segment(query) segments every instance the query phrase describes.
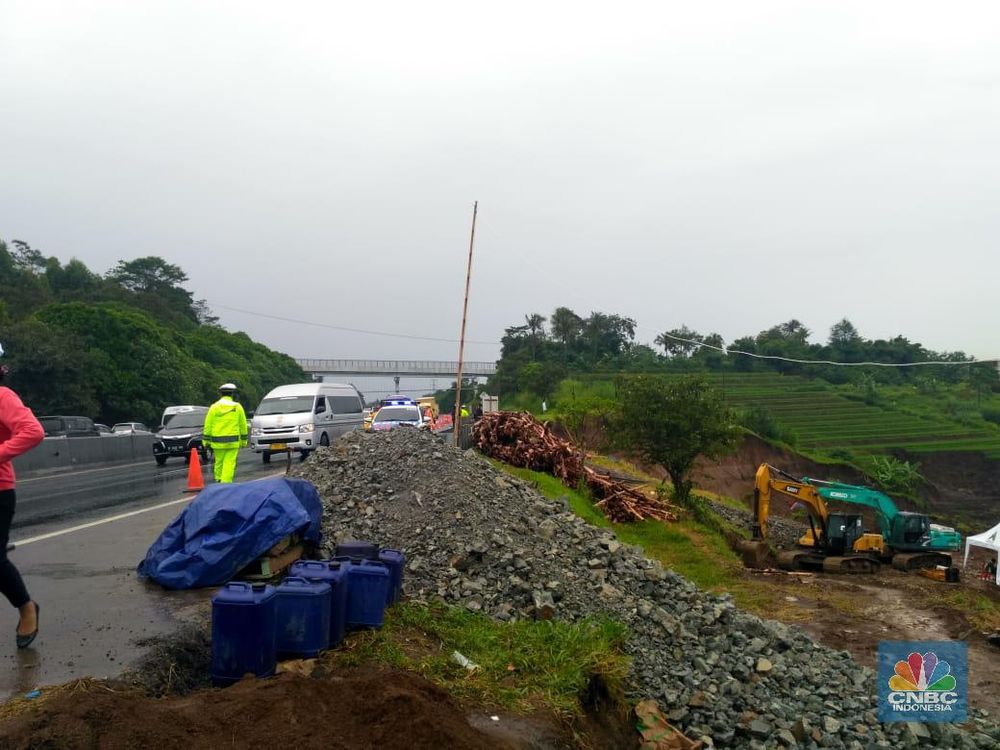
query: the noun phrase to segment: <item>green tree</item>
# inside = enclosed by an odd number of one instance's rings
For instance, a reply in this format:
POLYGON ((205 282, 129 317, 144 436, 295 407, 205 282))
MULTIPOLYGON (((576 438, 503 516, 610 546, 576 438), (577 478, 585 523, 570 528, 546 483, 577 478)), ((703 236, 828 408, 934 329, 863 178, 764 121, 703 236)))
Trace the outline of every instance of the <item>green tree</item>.
POLYGON ((673 329, 660 334, 655 338, 654 343, 663 348, 666 355, 670 357, 687 357, 700 348, 696 342, 702 341, 702 337, 696 332, 683 325, 678 329, 673 329))
POLYGON ((559 364, 554 362, 531 362, 522 366, 518 372, 518 381, 523 388, 543 398, 549 398, 555 390, 559 383, 566 376, 566 369, 559 364))
POLYGON ((533 313, 525 316, 525 321, 531 348, 532 360, 537 360, 539 341, 545 337, 545 327, 546 317, 537 313, 533 313))
POLYGON ((199 322, 199 314, 195 307, 192 293, 182 286, 188 279, 187 275, 179 266, 172 264, 157 256, 148 256, 128 261, 122 260, 107 274, 107 278, 124 289, 136 295, 135 301, 144 309, 161 319, 167 317, 172 313, 193 322, 199 322))
POLYGON ((638 451, 646 461, 661 464, 670 476, 678 502, 687 502, 693 485, 690 473, 698 456, 717 457, 732 449, 740 433, 734 414, 724 405, 721 394, 700 377, 689 376, 679 380, 669 380, 660 376, 621 376, 618 381, 618 404, 617 434, 627 448, 638 451))
POLYGON ((550 327, 553 338, 564 346, 571 346, 579 338, 583 325, 583 319, 568 307, 557 307, 550 317, 550 327))
POLYGON ((157 256, 147 256, 129 261, 121 260, 108 274, 108 278, 129 290, 135 292, 153 293, 168 288, 177 287, 188 281, 188 276, 179 266, 169 263, 157 256))

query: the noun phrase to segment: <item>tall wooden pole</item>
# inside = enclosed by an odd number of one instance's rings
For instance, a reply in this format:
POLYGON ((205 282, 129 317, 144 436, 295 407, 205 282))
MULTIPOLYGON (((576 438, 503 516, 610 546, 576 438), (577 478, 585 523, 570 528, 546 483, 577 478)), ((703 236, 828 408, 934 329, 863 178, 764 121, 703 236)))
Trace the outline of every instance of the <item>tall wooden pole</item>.
POLYGON ((466 325, 474 242, 478 205, 478 200, 474 204, 470 238, 462 318, 456 379, 456 393, 455 408, 453 420, 454 424, 454 442, 457 447, 460 442, 461 420, 461 404, 462 376, 466 325))

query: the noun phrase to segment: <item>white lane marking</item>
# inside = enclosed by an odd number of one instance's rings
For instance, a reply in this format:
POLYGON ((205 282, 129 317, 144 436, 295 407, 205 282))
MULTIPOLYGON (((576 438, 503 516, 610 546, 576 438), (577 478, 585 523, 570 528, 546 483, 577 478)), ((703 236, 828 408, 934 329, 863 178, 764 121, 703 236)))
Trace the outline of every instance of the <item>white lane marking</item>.
MULTIPOLYGON (((191 495, 133 511, 127 512, 68 528, 13 542, 15 548, 79 531, 168 507, 192 500, 197 495, 191 495)), ((270 478, 284 474, 283 470, 248 481, 252 482, 270 478)))
MULTIPOLYGON (((42 476, 37 476, 16 480, 19 486, 27 483, 34 482, 56 478, 73 477, 103 472, 132 468, 141 469, 149 465, 145 462, 141 463, 137 462, 135 463, 125 463, 106 467, 82 470, 66 470, 64 471, 56 470, 42 476)), ((170 476, 184 474, 188 468, 178 468, 152 474, 151 476, 170 476)))
POLYGON ((116 515, 95 521, 21 540, 14 541, 15 549, 26 545, 94 527, 167 507, 192 500, 194 495, 182 498, 141 509, 116 515))

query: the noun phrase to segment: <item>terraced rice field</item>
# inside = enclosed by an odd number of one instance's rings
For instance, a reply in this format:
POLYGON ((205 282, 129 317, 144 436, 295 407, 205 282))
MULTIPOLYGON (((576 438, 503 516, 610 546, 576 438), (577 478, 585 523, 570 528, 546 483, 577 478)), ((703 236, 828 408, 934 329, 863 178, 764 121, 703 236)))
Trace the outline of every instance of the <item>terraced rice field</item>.
POLYGON ((724 391, 728 403, 737 408, 762 404, 780 425, 798 436, 798 448, 807 452, 826 453, 839 449, 858 454, 877 453, 900 447, 910 452, 952 451, 982 451, 992 458, 1000 458, 1000 429, 985 424, 981 428, 969 427, 943 417, 916 416, 846 398, 827 384, 805 378, 768 373, 716 374, 708 376, 712 383, 724 391))

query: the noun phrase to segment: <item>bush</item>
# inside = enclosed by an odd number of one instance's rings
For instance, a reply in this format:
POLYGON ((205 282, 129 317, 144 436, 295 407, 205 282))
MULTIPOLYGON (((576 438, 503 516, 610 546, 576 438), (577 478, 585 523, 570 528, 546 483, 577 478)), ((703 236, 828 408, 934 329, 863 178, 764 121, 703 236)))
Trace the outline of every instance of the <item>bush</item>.
POLYGON ((1000 408, 994 407, 984 407, 981 411, 982 418, 996 424, 1000 424, 1000 408))
POLYGON ((922 476, 919 472, 919 464, 913 463, 890 456, 875 456, 870 457, 870 475, 877 485, 890 492, 897 492, 912 493, 923 480, 922 476))
POLYGON ((856 457, 854 453, 851 450, 842 448, 837 448, 828 452, 830 458, 840 461, 851 463, 855 461, 856 457))
POLYGON ((740 414, 740 422, 745 428, 764 438, 782 442, 792 445, 797 444, 797 435, 786 429, 776 421, 770 411, 762 405, 754 405, 740 414))

